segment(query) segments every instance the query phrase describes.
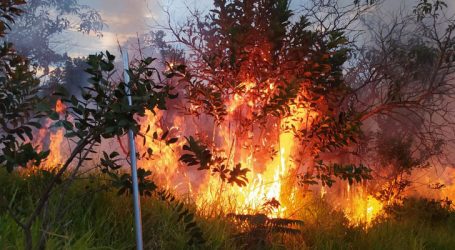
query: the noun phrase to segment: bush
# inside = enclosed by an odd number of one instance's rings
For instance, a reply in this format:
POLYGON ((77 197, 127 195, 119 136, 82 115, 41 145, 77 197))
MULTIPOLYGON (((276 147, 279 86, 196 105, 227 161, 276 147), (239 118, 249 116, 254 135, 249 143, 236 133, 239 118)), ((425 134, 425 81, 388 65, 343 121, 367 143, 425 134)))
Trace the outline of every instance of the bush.
POLYGON ((398 204, 392 205, 386 208, 387 213, 395 219, 399 221, 406 221, 410 220, 417 223, 426 223, 434 225, 437 224, 446 223, 449 218, 454 216, 454 212, 441 201, 424 199, 422 198, 408 198, 403 201, 403 204, 398 204))

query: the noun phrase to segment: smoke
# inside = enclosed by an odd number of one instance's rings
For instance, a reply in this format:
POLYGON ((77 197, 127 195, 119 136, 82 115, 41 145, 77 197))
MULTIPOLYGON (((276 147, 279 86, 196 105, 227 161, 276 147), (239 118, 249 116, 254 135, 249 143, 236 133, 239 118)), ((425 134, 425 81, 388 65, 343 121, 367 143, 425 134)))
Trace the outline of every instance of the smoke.
POLYGON ((83 56, 101 51, 108 50, 117 53, 118 43, 123 44, 130 38, 143 33, 148 29, 149 22, 158 15, 159 12, 153 13, 153 9, 149 8, 148 2, 144 0, 125 1, 121 0, 95 0, 82 0, 80 4, 85 4, 100 12, 103 20, 108 26, 102 31, 103 35, 101 38, 94 36, 89 36, 81 34, 77 32, 71 32, 65 35, 72 37, 77 42, 77 46, 68 49, 71 56, 83 56))

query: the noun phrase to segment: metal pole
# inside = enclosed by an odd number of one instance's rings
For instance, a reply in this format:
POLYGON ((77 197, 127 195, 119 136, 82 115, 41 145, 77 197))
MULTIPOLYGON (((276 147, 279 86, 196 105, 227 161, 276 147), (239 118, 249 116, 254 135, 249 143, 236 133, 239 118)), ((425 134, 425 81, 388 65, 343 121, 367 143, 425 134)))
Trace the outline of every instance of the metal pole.
MULTIPOLYGON (((134 216, 135 229, 136 237, 137 250, 143 250, 142 229, 141 215, 140 200, 138 183, 137 170, 136 147, 135 149, 134 134, 131 128, 128 132, 129 145, 130 153, 131 167, 131 171, 133 190, 134 216)), ((128 101, 128 105, 132 106, 132 99, 130 90, 129 86, 130 78, 127 72, 129 69, 129 62, 128 53, 127 49, 123 49, 124 76, 125 84, 125 90, 127 97, 128 101)))

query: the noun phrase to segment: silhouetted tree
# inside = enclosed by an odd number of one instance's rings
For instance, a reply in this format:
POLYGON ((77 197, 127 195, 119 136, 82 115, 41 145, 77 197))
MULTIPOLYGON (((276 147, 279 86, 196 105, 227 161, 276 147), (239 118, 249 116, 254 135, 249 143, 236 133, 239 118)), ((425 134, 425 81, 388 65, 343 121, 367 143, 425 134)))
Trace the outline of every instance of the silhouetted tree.
POLYGON ((65 31, 72 30, 76 30, 85 34, 94 33, 99 36, 102 35, 101 31, 105 25, 99 12, 86 5, 80 4, 78 0, 28 0, 24 6, 22 15, 17 17, 13 26, 14 31, 7 36, 8 41, 14 43, 18 51, 23 55, 28 57, 32 62, 37 64, 45 69, 45 73, 48 73, 49 66, 57 63, 61 63, 66 60, 64 55, 58 54, 55 50, 56 46, 67 41, 55 40, 57 36, 65 31))

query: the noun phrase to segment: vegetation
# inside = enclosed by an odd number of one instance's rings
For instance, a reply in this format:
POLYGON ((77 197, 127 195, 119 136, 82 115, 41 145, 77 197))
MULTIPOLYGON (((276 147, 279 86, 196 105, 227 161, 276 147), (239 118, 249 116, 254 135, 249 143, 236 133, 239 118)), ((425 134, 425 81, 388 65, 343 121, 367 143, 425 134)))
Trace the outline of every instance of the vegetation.
MULTIPOLYGON (((292 234, 270 234, 268 238, 263 238, 267 244, 259 249, 437 249, 454 249, 455 243, 453 236, 455 229, 455 212, 448 210, 433 202, 425 200, 410 200, 402 206, 392 208, 391 217, 377 221, 365 231, 362 226, 350 226, 342 212, 332 211, 331 205, 318 198, 307 198, 305 209, 298 216, 305 224, 299 227, 300 231, 292 234)), ((105 179, 105 175, 92 174, 85 179, 76 181, 61 200, 58 196, 54 196, 46 209, 51 225, 46 233, 48 240, 46 249, 131 249, 135 245, 134 236, 131 232, 133 227, 131 198, 127 196, 117 196, 117 190, 110 187, 109 181, 105 179), (65 212, 57 213, 59 203, 63 203, 65 212)), ((166 203, 155 197, 148 197, 142 204, 145 249, 188 249, 188 235, 183 224, 175 223, 176 213, 166 203)), ((207 218, 196 216, 197 221, 201 228, 206 241, 204 246, 196 249, 238 249, 247 240, 254 241, 261 238, 240 238, 234 222, 228 218, 207 218)), ((22 209, 26 210, 30 208, 27 204, 37 198, 36 187, 44 184, 45 175, 36 175, 28 178, 15 174, 11 175, 2 170, 0 176, 2 186, 1 195, 7 192, 16 193, 15 203, 23 203, 22 209)), ((0 200, 0 246, 4 249, 24 249, 23 234, 20 227, 15 223, 5 210, 8 204, 0 200)), ((39 223, 32 228, 33 238, 37 241, 41 236, 39 223)))
POLYGON ((71 41, 60 40, 57 44, 53 39, 64 32, 70 30, 74 30, 85 34, 94 33, 98 36, 102 36, 101 31, 105 25, 99 12, 88 6, 80 3, 82 1, 76 0, 65 1, 51 0, 29 0, 25 1, 12 1, 22 3, 21 9, 27 10, 19 16, 15 18, 15 22, 11 27, 14 31, 8 37, 9 41, 14 43, 19 53, 27 57, 35 64, 44 69, 45 74, 51 73, 51 66, 59 66, 69 58, 66 54, 62 55, 55 51, 58 47, 59 43, 67 43, 71 41))
MULTIPOLYGON (((13 0, 0 2, 0 39, 20 43, 29 32, 39 36, 37 47, 27 50, 5 41, 0 49, 0 248, 43 249, 134 248, 131 204, 132 176, 125 171, 129 154, 123 147, 120 139, 132 130, 143 150, 137 154, 139 161, 165 157, 164 148, 179 156, 171 164, 187 169, 206 170, 209 181, 218 178, 215 202, 224 207, 222 197, 231 187, 239 193, 250 187, 249 172, 259 172, 256 166, 274 164, 273 183, 259 184, 274 186, 254 214, 226 213, 194 199, 191 186, 187 197, 157 180, 154 166, 139 166, 138 177, 141 199, 145 247, 152 249, 455 249, 455 213, 451 200, 429 200, 404 196, 415 170, 429 168, 431 160, 442 158, 451 144, 445 137, 448 126, 453 125, 451 105, 454 96, 451 77, 454 72, 455 18, 445 15, 446 4, 442 1, 420 0, 412 13, 371 31, 372 41, 359 46, 350 26, 377 1, 356 1, 343 7, 337 1, 319 2, 314 0, 297 15, 290 9, 288 0, 214 0, 214 9, 207 13, 193 12, 185 25, 168 27, 176 40, 191 51, 189 56, 165 42, 163 32, 152 33, 162 58, 171 61, 163 73, 155 67, 155 58, 145 57, 131 61, 129 70, 124 72, 131 81, 123 81, 116 78, 115 56, 107 51, 78 59, 58 55, 49 48, 50 37, 74 26, 71 21, 77 19, 77 29, 83 33, 100 32, 104 25, 99 13, 75 1, 32 1, 13 0), (367 194, 380 200, 385 210, 374 220, 356 224, 324 198, 323 190, 334 186, 335 180, 346 182, 348 191, 357 184, 366 190, 370 181, 378 185, 367 194), (163 113, 177 98, 183 105, 182 112, 211 129, 212 138, 189 129, 182 135, 172 131, 175 127, 142 122, 163 113), (44 148, 33 143, 44 123, 47 129, 60 129, 69 145, 69 153, 60 163, 48 163, 49 155, 58 149, 44 148), (291 198, 297 208, 286 218, 277 218, 280 202, 291 198), (37 71, 52 66, 58 67, 48 78, 54 83, 44 88, 37 71), (81 67, 85 70, 77 92, 67 86, 79 80, 81 67), (311 185, 319 185, 321 196, 308 192, 311 185), (244 155, 251 161, 260 162, 245 168, 244 155), (119 142, 119 148, 102 146, 111 141, 119 142), (225 126, 230 133, 216 133, 225 126), (160 144, 159 152, 153 148, 154 143, 160 144), (366 128, 368 123, 374 124, 374 129, 366 128), (21 10, 27 3, 28 13, 21 10), (129 96, 134 103, 126 104, 129 96)), ((367 219, 370 208, 367 203, 362 215, 367 219)), ((443 184, 435 183, 435 189, 444 188, 443 184)))
MULTIPOLYGON (((47 239, 46 249, 130 249, 135 246, 132 219, 132 201, 130 196, 119 196, 104 174, 93 174, 82 180, 76 181, 67 191, 64 196, 53 196, 46 209, 47 220, 49 224, 45 232, 47 239)), ((152 230, 144 230, 144 246, 148 249, 187 249, 189 237, 185 230, 186 224, 176 223, 179 214, 172 206, 157 196, 146 198, 142 204, 143 228, 152 230)), ((2 185, 2 196, 11 194, 15 196, 14 204, 21 204, 19 209, 24 213, 28 213, 32 207, 32 202, 40 197, 36 187, 46 186, 48 177, 43 174, 36 174, 29 178, 15 174, 11 175, 2 170, 0 177, 2 185)), ((0 207, 0 246, 4 249, 25 249, 24 236, 21 229, 8 214, 6 210, 9 204, 5 200, 1 200, 0 207)), ((227 239, 225 232, 230 232, 230 226, 225 222, 215 219, 211 220, 198 217, 198 222, 204 230, 204 236, 207 240, 206 245, 208 249, 227 249, 232 242, 227 239)), ((33 241, 38 243, 42 235, 42 222, 41 218, 32 229, 33 241)))

